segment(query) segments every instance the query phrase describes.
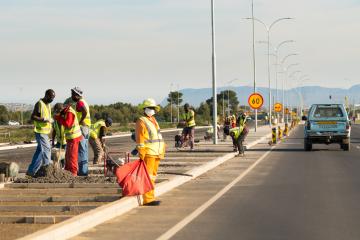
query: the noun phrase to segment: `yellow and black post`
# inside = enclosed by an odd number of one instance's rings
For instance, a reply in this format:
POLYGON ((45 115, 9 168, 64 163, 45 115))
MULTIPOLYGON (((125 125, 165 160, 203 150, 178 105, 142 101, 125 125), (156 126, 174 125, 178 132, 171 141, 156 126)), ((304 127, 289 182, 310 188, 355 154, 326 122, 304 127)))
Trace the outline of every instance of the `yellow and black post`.
POLYGON ((282 138, 282 134, 283 134, 282 130, 280 126, 278 126, 278 139, 281 140, 282 138))
POLYGON ((276 128, 274 128, 276 127, 272 128, 272 144, 276 144, 277 142, 276 132, 276 128))
POLYGON ((288 136, 289 132, 289 127, 287 122, 285 125, 284 132, 284 136, 288 136))

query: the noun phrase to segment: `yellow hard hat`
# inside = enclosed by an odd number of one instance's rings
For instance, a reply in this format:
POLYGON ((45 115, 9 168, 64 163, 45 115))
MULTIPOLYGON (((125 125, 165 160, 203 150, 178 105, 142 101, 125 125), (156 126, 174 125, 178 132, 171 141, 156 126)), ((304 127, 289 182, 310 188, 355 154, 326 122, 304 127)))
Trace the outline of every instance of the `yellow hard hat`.
POLYGON ((157 102, 153 99, 151 98, 147 98, 149 99, 144 100, 142 104, 140 106, 141 109, 148 108, 155 108, 155 111, 159 112, 160 110, 160 106, 155 103, 157 102))

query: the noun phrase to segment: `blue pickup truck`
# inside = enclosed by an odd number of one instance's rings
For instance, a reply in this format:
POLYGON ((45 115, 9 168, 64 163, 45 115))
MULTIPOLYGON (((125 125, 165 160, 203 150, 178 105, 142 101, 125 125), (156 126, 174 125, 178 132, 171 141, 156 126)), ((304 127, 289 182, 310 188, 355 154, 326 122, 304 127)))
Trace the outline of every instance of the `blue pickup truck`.
POLYGON ((327 144, 335 143, 340 144, 341 149, 345 151, 350 151, 350 143, 351 123, 349 120, 348 115, 345 108, 343 104, 313 104, 309 110, 308 117, 304 116, 303 119, 305 121, 304 134, 304 147, 305 151, 311 151, 313 144, 327 144))

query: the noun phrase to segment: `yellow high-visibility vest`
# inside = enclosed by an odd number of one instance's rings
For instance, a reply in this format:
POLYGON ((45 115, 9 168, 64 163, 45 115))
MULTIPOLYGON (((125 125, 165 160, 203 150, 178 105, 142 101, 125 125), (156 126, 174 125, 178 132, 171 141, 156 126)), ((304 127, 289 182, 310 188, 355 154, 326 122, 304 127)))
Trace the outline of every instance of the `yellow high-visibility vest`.
POLYGON ((98 121, 94 124, 91 125, 90 133, 90 137, 94 139, 95 139, 99 138, 100 130, 102 127, 106 127, 105 121, 104 120, 100 120, 98 121))
POLYGON ((61 143, 59 144, 64 145, 66 144, 65 133, 65 129, 63 125, 60 125, 56 120, 53 124, 53 127, 56 134, 56 139, 57 143, 61 143))
MULTIPOLYGON (((51 131, 51 123, 49 122, 42 122, 34 120, 34 132, 42 134, 49 134, 51 131)), ((50 119, 51 117, 51 108, 50 104, 46 104, 41 100, 39 100, 40 113, 40 117, 46 119, 50 119)))
POLYGON ((70 112, 75 115, 73 126, 69 128, 65 128, 65 136, 66 140, 71 140, 80 137, 82 135, 78 119, 76 115, 76 111, 71 107, 69 108, 69 112, 70 112))
POLYGON ((165 146, 164 141, 160 132, 160 127, 156 124, 157 126, 146 117, 141 117, 140 120, 144 122, 148 133, 149 139, 145 140, 144 145, 138 147, 144 147, 146 150, 147 155, 158 156, 163 155, 165 151, 165 146))
MULTIPOLYGON (((87 112, 87 114, 84 120, 85 125, 89 127, 91 126, 91 124, 90 111, 89 106, 86 101, 83 98, 79 100, 79 101, 83 102, 87 112)), ((76 112, 78 120, 79 121, 81 120, 82 116, 82 112, 76 112)))
POLYGON ((195 114, 193 110, 189 110, 186 114, 186 111, 183 115, 183 119, 184 119, 186 123, 186 127, 192 127, 196 125, 195 120, 195 114))

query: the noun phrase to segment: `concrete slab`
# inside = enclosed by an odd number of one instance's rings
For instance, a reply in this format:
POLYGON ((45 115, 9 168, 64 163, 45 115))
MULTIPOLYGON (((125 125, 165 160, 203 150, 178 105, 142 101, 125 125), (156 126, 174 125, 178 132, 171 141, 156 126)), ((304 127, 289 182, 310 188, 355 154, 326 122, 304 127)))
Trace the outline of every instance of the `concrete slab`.
POLYGON ((9 195, 18 196, 25 195, 29 196, 30 195, 47 195, 45 196, 64 194, 65 190, 67 192, 66 193, 70 195, 93 194, 121 194, 123 189, 119 188, 68 188, 64 189, 60 188, 48 189, 37 189, 27 188, 23 189, 15 188, 5 188, 0 190, 0 196, 9 195))
POLYGON ((68 205, 48 206, 27 206, 9 205, 1 206, 0 204, 0 212, 17 212, 15 211, 24 212, 65 212, 69 211, 74 212, 83 212, 88 211, 97 207, 99 206, 72 206, 68 205))

